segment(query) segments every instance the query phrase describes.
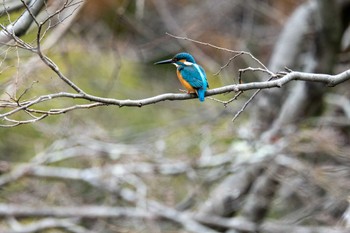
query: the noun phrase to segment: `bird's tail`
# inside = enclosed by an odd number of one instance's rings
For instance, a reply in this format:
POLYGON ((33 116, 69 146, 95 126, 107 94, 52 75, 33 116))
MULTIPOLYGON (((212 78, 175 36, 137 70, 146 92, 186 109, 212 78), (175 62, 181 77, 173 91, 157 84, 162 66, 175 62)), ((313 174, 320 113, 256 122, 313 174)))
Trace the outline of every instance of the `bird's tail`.
POLYGON ((205 99, 205 90, 201 88, 201 89, 196 90, 196 92, 200 101, 203 102, 205 99))

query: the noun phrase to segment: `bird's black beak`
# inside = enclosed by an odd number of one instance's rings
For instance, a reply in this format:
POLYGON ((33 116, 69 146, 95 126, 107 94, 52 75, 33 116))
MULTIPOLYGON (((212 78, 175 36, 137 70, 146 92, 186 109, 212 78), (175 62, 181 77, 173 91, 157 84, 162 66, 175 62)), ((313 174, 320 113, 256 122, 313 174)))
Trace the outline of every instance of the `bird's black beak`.
POLYGON ((154 65, 162 64, 166 64, 173 63, 173 59, 169 59, 167 60, 159 61, 153 64, 156 64, 154 65))

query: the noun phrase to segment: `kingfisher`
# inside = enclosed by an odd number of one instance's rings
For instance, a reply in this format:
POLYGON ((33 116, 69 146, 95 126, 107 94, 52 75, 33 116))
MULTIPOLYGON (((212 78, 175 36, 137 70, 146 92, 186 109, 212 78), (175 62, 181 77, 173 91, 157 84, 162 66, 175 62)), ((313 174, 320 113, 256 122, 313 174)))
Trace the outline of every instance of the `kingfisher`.
POLYGON ((207 81, 206 74, 203 68, 197 64, 194 58, 191 54, 184 52, 176 54, 173 58, 157 62, 154 64, 168 64, 170 63, 175 65, 177 69, 177 76, 180 82, 187 91, 187 93, 196 93, 200 101, 203 102, 205 98, 205 92, 209 86, 207 81))

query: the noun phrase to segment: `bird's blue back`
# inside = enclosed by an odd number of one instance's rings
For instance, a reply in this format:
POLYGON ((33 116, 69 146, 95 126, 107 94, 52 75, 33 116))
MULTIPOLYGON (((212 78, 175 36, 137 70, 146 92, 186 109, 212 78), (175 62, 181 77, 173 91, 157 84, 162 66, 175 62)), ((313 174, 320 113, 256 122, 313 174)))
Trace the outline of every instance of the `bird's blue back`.
POLYGON ((185 62, 182 66, 182 64, 178 66, 178 69, 182 76, 184 80, 186 80, 196 91, 198 95, 200 101, 204 101, 204 98, 207 87, 208 89, 208 84, 205 72, 203 68, 194 62, 194 63, 188 65, 187 66, 185 62))

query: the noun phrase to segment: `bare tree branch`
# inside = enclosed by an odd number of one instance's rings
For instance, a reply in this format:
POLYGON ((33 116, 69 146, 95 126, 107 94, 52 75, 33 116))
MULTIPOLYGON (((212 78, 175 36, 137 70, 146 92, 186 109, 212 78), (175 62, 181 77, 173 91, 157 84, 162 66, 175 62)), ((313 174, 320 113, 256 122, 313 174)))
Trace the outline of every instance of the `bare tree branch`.
MULTIPOLYGON (((15 11, 19 9, 24 7, 22 2, 17 0, 3 0, 0 4, 0 14, 9 13, 13 11, 15 11)), ((31 1, 29 0, 24 1, 28 4, 31 1)))
POLYGON ((77 233, 91 233, 93 232, 86 229, 81 226, 77 225, 77 218, 66 218, 62 219, 56 218, 45 218, 41 220, 28 224, 21 224, 14 219, 12 218, 7 222, 10 222, 10 227, 11 225, 12 230, 6 230, 2 228, 0 228, 1 232, 4 233, 33 233, 53 228, 59 228, 67 230, 68 232, 77 233))
MULTIPOLYGON (((105 98, 87 94, 62 74, 54 63, 44 56, 42 57, 47 63, 59 76, 63 80, 80 93, 75 94, 64 92, 57 93, 41 96, 33 100, 10 104, 8 102, 4 103, 0 103, 0 108, 9 108, 10 106, 14 109, 1 114, 0 113, 0 118, 4 119, 21 111, 27 111, 42 114, 39 118, 42 117, 41 119, 49 115, 56 115, 78 109, 86 109, 99 106, 108 105, 115 105, 121 107, 127 106, 132 107, 140 107, 168 100, 183 100, 195 98, 197 97, 193 94, 179 94, 169 93, 138 100, 122 100, 110 98, 105 98), (39 103, 47 102, 59 98, 82 99, 95 102, 94 104, 78 105, 60 109, 53 109, 45 111, 38 111, 31 108, 39 103)), ((323 83, 330 87, 335 86, 350 79, 350 70, 348 70, 336 75, 319 74, 299 72, 292 72, 288 73, 283 77, 275 80, 262 82, 256 82, 241 84, 235 84, 213 89, 206 92, 206 96, 210 96, 232 92, 246 91, 250 90, 274 88, 279 88, 292 81, 303 81, 323 83)), ((11 122, 15 122, 14 126, 21 124, 30 123, 34 121, 17 121, 13 119, 11 122)))
POLYGON ((29 217, 45 217, 49 216, 60 217, 72 217, 97 218, 101 217, 124 218, 130 217, 131 218, 142 218, 149 219, 153 217, 147 213, 147 211, 134 208, 130 207, 121 207, 99 206, 76 206, 78 207, 70 206, 48 206, 40 208, 20 205, 0 204, 0 215, 3 216, 29 217))
MULTIPOLYGON (((256 232, 256 230, 265 233, 290 232, 292 233, 303 232, 309 233, 313 232, 324 233, 345 233, 349 231, 346 229, 330 227, 315 227, 290 225, 275 221, 267 221, 257 228, 255 224, 242 218, 229 218, 231 219, 208 216, 197 216, 190 213, 181 213, 169 208, 153 205, 152 204, 149 210, 143 210, 139 208, 125 207, 96 206, 92 205, 80 206, 58 206, 32 207, 20 205, 8 204, 0 204, 0 216, 33 217, 45 217, 49 216, 56 217, 100 218, 104 218, 125 219, 125 218, 151 220, 157 219, 166 219, 176 223, 180 223, 183 227, 191 232, 198 233, 203 232, 214 233, 218 232, 216 231, 204 226, 202 224, 229 229, 233 229, 248 232, 256 232)), ((62 222, 62 224, 67 224, 67 222, 62 222)))
MULTIPOLYGON (((35 17, 40 11, 44 5, 45 1, 46 0, 33 0, 28 4, 27 8, 28 6, 27 11, 26 11, 15 22, 6 27, 6 30, 2 30, 0 33, 0 43, 6 43, 10 41, 13 37, 12 35, 16 36, 17 37, 21 36, 26 33, 33 21, 35 21, 35 17)), ((23 2, 21 3, 27 5, 24 1, 20 1, 23 2)))

